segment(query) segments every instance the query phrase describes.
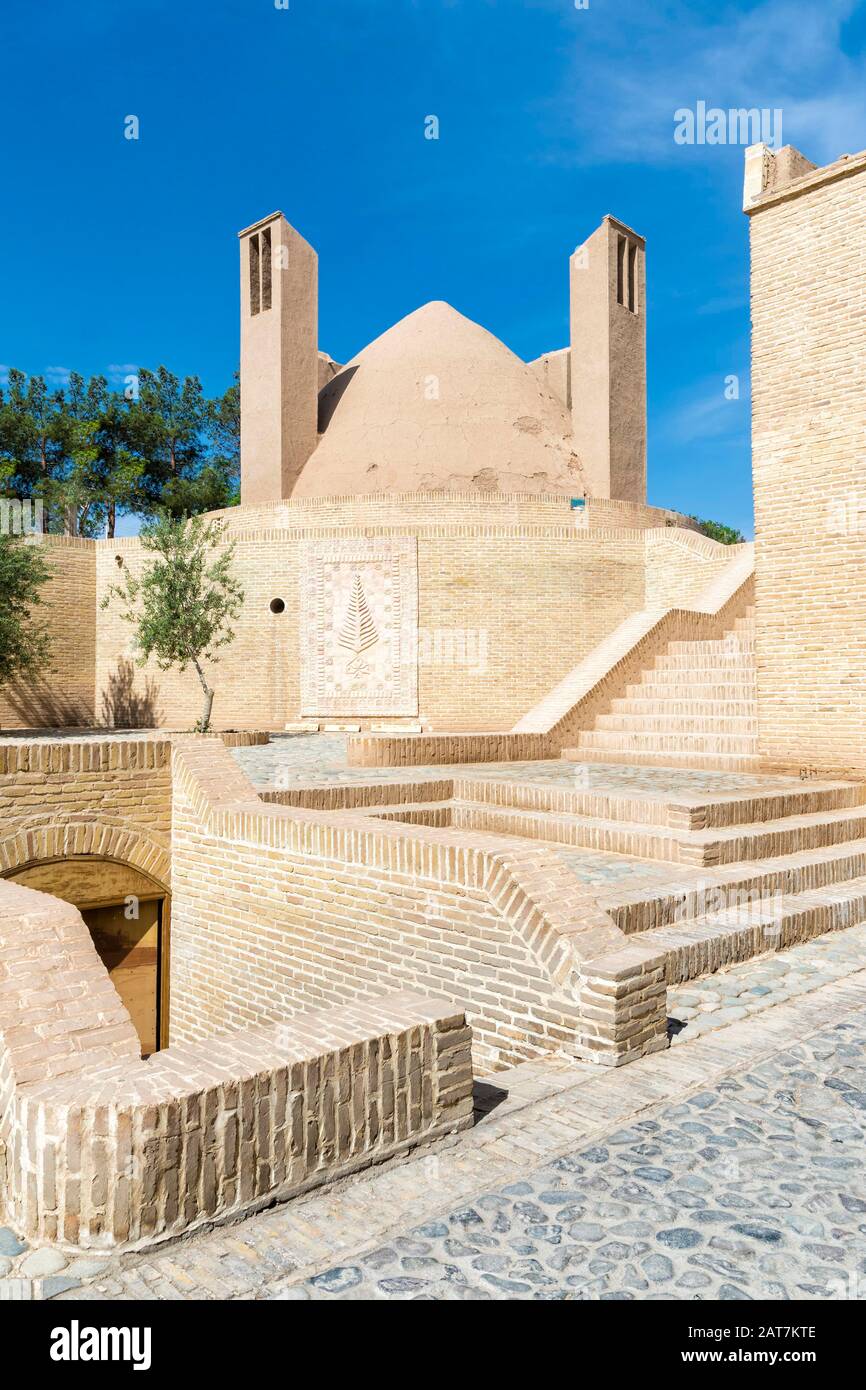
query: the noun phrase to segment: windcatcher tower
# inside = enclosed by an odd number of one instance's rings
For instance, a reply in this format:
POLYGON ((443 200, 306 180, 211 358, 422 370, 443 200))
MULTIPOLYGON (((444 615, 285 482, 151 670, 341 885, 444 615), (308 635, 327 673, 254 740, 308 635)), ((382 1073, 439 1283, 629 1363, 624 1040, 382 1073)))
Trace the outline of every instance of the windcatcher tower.
POLYGON ((288 499, 302 468, 317 445, 318 378, 317 325, 318 264, 316 252, 278 211, 240 232, 241 363, 240 368, 241 412, 241 492, 244 505, 288 499))
POLYGON ((598 228, 570 258, 570 400, 575 448, 581 460, 591 496, 646 503, 646 386, 645 239, 624 224, 607 215, 598 228))

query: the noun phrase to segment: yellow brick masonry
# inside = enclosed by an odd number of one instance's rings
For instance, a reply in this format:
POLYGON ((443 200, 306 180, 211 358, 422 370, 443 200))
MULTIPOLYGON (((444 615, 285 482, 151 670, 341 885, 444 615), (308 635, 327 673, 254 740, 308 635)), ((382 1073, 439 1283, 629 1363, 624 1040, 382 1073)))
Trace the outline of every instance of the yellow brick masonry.
POLYGON ((620 932, 552 851, 542 846, 516 849, 494 835, 370 820, 360 813, 319 811, 263 802, 219 742, 177 740, 174 750, 172 973, 172 1039, 197 1039, 225 1029, 267 1023, 298 1007, 343 1005, 372 990, 432 989, 466 1010, 474 1032, 476 1062, 487 1070, 554 1052, 565 1052, 612 1066, 666 1045, 664 960, 620 932))
POLYGON ((864 494, 864 445, 866 441, 866 153, 849 157, 815 170, 794 151, 773 152, 757 146, 747 154, 746 212, 750 215, 752 333, 753 461, 756 527, 758 729, 760 754, 773 765, 862 774, 866 769, 866 498, 864 494))
MULTIPOLYGON (((237 571, 246 595, 235 638, 213 671, 218 726, 280 729, 300 715, 300 541, 352 536, 415 537, 418 548, 420 648, 419 717, 434 729, 507 729, 627 616, 651 603, 689 602, 725 561, 725 548, 696 534, 678 514, 628 503, 592 499, 573 511, 566 498, 476 494, 442 496, 421 494, 323 499, 234 508, 220 514, 237 546, 237 571), (286 606, 276 615, 269 607, 275 598, 286 606)), ((0 723, 16 728, 81 726, 95 722, 110 727, 190 727, 198 716, 200 694, 194 674, 136 668, 128 629, 116 603, 103 610, 100 601, 126 570, 139 575, 144 557, 138 538, 93 541, 46 538, 45 545, 56 576, 48 590, 46 611, 55 639, 55 671, 36 684, 8 689, 0 706, 0 723)))
POLYGON ((171 798, 170 741, 143 737, 120 740, 72 739, 17 739, 0 742, 0 876, 31 863, 89 853, 131 864, 167 887, 170 873, 171 798))
MULTIPOLYGON (((575 742, 579 731, 590 727, 598 714, 609 711, 612 700, 622 695, 672 640, 703 640, 721 637, 754 600, 754 554, 752 545, 729 547, 726 563, 687 608, 646 608, 631 614, 536 705, 521 718, 510 733, 349 735, 348 760, 352 766, 402 766, 554 758, 575 742)), ((706 539, 680 531, 675 545, 699 546, 706 539)))
POLYGON ((0 683, 0 728, 86 727, 94 723, 94 676, 96 652, 97 601, 96 596, 96 542, 83 539, 45 536, 34 542, 41 547, 48 562, 50 578, 43 592, 43 604, 39 614, 48 621, 52 640, 51 668, 34 681, 0 683))
POLYGON ((97 955, 78 910, 42 893, 0 880, 0 1174, 6 1190, 6 1220, 29 1241, 57 1241, 76 1248, 138 1247, 299 1191, 471 1124, 471 1034, 462 1014, 441 1000, 402 995, 359 1001, 336 1012, 308 1012, 266 1028, 239 1031, 198 1044, 174 1046, 142 1062, 134 1028, 97 955))

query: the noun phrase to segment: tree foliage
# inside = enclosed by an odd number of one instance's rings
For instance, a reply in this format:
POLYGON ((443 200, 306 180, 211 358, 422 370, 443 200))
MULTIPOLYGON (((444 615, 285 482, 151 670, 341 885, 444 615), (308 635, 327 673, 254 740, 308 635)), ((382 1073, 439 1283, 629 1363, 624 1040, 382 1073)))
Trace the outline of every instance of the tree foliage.
POLYGON ((141 369, 133 395, 110 388, 104 376, 86 379, 73 372, 64 388, 50 390, 43 378, 10 369, 6 388, 0 390, 0 497, 39 498, 43 503, 44 530, 84 536, 114 535, 117 519, 121 514, 136 514, 151 520, 162 510, 173 516, 192 515, 233 505, 238 501, 239 447, 239 388, 236 381, 221 397, 207 398, 197 377, 179 378, 162 366, 155 372, 141 369))
POLYGON ((739 544, 745 542, 745 536, 737 529, 724 524, 709 520, 703 520, 696 517, 689 518, 694 521, 702 534, 722 544, 728 545, 739 544))
POLYGON ((43 602, 42 590, 51 573, 42 547, 38 541, 8 534, 0 534, 0 686, 14 678, 34 675, 47 667, 50 660, 51 640, 49 625, 37 612, 43 602))
POLYGON ((143 528, 140 538, 146 559, 140 578, 126 570, 122 584, 112 586, 101 603, 104 609, 114 600, 120 604, 120 616, 133 626, 137 663, 142 665, 152 658, 163 671, 174 668, 182 672, 192 665, 200 681, 204 697, 202 715, 196 727, 202 733, 209 728, 214 695, 202 663, 217 663, 219 650, 234 639, 233 625, 243 603, 243 591, 233 572, 234 545, 224 545, 221 524, 205 522, 201 516, 175 517, 165 512, 143 528))

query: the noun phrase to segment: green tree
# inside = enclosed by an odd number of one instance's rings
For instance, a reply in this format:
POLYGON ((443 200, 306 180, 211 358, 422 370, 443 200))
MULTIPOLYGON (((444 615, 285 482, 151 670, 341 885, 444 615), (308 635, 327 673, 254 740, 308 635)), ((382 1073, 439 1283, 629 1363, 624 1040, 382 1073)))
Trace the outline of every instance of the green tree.
POLYGON ((51 574, 43 547, 38 541, 19 536, 0 533, 0 686, 14 678, 30 676, 48 665, 50 659, 51 637, 48 623, 36 613, 43 601, 41 591, 51 574))
POLYGON ((102 535, 107 509, 107 490, 98 437, 105 405, 106 385, 104 378, 96 377, 87 382, 79 373, 71 373, 65 392, 60 397, 55 425, 55 434, 59 449, 51 491, 54 503, 53 529, 62 529, 65 534, 84 536, 102 535))
POLYGON ((141 369, 136 398, 110 388, 102 375, 87 380, 73 372, 64 390, 50 391, 43 378, 10 369, 6 390, 0 390, 0 496, 43 501, 43 530, 85 536, 114 535, 117 517, 129 513, 151 520, 162 512, 178 517, 226 508, 239 502, 239 388, 236 380, 222 396, 207 400, 197 377, 179 378, 162 366, 155 372, 141 369))
POLYGON ((139 579, 126 571, 122 585, 112 586, 101 604, 104 609, 115 598, 121 605, 121 616, 134 627, 138 665, 153 657, 161 670, 194 668, 203 690, 203 710, 195 729, 205 733, 209 728, 215 691, 209 683, 202 663, 218 663, 218 651, 234 639, 233 623, 239 615, 244 594, 233 572, 234 545, 222 545, 222 525, 206 522, 200 517, 173 517, 165 512, 143 528, 140 537, 144 551, 151 557, 139 579))
POLYGON ((745 542, 745 536, 737 529, 722 523, 700 519, 693 516, 689 518, 696 523, 701 533, 722 544, 728 545, 739 544, 745 542))
POLYGON ((220 506, 232 506, 240 504, 240 396, 239 373, 235 371, 233 383, 223 395, 208 402, 208 418, 207 431, 210 449, 210 465, 214 470, 225 499, 220 506))
POLYGON ((26 499, 40 498, 44 502, 43 529, 47 532, 52 511, 58 505, 57 480, 62 470, 63 448, 60 423, 63 405, 63 391, 50 391, 42 376, 29 377, 15 369, 9 369, 7 390, 0 392, 0 473, 4 495, 26 499))

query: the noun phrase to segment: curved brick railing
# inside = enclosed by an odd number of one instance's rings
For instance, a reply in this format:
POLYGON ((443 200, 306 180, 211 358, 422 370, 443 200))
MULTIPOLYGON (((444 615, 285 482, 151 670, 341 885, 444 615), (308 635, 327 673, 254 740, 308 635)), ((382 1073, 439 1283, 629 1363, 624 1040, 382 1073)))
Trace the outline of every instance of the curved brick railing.
POLYGON ((93 947, 88 930, 76 908, 8 881, 0 881, 0 1190, 5 1189, 5 1220, 30 1241, 58 1241, 77 1248, 138 1247, 329 1180, 471 1123, 470 1031, 461 1012, 439 999, 405 994, 357 1002, 336 1011, 307 1012, 267 1028, 234 1032, 206 1042, 173 1046, 143 1062, 134 1028, 93 947))

